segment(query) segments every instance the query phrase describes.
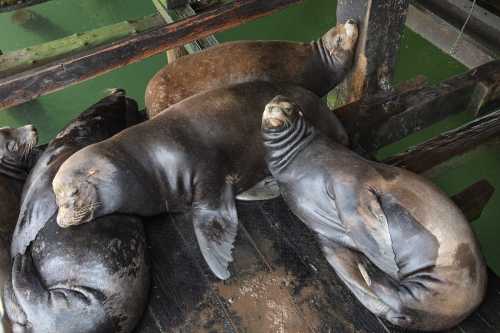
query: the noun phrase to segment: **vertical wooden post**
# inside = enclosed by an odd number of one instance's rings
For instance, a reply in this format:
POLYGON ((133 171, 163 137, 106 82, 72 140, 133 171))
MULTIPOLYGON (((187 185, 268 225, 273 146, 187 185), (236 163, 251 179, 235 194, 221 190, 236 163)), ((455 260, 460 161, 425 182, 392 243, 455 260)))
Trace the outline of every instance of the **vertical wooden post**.
POLYGON ((349 17, 358 21, 360 34, 358 41, 356 57, 353 69, 339 91, 339 99, 342 104, 352 102, 382 90, 385 91, 390 90, 393 77, 397 54, 410 0, 338 0, 337 9, 337 22, 345 22, 349 17))

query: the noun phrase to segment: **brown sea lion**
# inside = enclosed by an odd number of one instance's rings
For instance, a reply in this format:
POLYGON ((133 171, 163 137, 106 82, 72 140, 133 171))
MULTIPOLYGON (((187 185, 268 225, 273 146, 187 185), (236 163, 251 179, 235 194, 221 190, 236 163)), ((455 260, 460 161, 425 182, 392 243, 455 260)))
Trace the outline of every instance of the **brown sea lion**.
POLYGON ((266 106, 262 120, 262 131, 268 167, 279 184, 283 196, 290 208, 317 236, 327 260, 358 300, 372 312, 394 324, 406 328, 424 330, 443 330, 456 325, 471 313, 483 300, 487 280, 486 267, 475 237, 462 213, 444 193, 424 178, 402 169, 366 160, 323 136, 301 114, 301 107, 288 98, 279 95, 266 106))
POLYGON ((57 219, 59 225, 65 227, 88 222, 94 218, 115 212, 151 216, 166 212, 190 212, 202 254, 215 275, 222 279, 229 278, 228 263, 233 260, 231 252, 237 229, 237 218, 234 196, 254 185, 267 174, 260 131, 260 109, 278 93, 286 93, 294 96, 303 109, 306 117, 333 139, 338 138, 339 123, 324 103, 314 94, 300 87, 262 82, 252 82, 213 90, 193 96, 174 105, 153 119, 128 129, 103 142, 85 148, 71 156, 61 167, 53 181, 53 187, 59 208, 57 219))
POLYGON ((4 312, 2 298, 4 285, 7 280, 10 273, 10 257, 9 252, 11 236, 15 226, 19 212, 20 203, 23 185, 30 169, 36 160, 37 155, 33 149, 37 142, 38 137, 35 129, 32 125, 28 125, 18 128, 10 128, 6 127, 0 128, 0 318, 2 322, 0 325, 0 332, 3 326, 3 332, 10 332, 10 326, 4 316, 4 312))
POLYGON ((186 98, 198 93, 235 84, 254 81, 263 81, 294 84, 309 90, 320 96, 324 96, 340 82, 345 76, 352 64, 358 33, 357 27, 354 21, 349 20, 345 23, 338 25, 330 30, 319 40, 309 43, 300 43, 280 41, 252 41, 224 43, 207 49, 201 52, 180 58, 159 71, 150 81, 147 87, 145 95, 145 101, 148 114, 151 118, 172 105, 186 98))

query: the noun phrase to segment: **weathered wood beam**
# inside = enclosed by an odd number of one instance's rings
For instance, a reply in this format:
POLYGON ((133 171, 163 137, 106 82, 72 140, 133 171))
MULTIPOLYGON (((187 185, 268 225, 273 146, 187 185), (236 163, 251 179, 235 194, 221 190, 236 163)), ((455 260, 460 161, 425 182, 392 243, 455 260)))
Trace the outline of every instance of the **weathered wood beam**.
POLYGON ((5 12, 17 10, 22 8, 36 5, 45 2, 50 1, 48 0, 0 0, 0 13, 5 12))
POLYGON ((6 53, 0 56, 0 79, 13 73, 42 65, 62 57, 71 55, 83 50, 88 50, 103 44, 111 42, 149 30, 153 28, 163 26, 163 21, 161 17, 157 15, 152 15, 136 20, 129 20, 86 32, 74 34, 64 38, 33 46, 6 53))
POLYGON ((489 11, 478 3, 472 6, 473 2, 469 0, 413 0, 413 2, 422 8, 422 7, 444 19, 450 24, 456 28, 461 29, 467 21, 463 33, 481 45, 494 56, 500 53, 500 26, 500 17, 489 11))
POLYGON ((337 4, 337 22, 343 22, 350 18, 354 19, 358 22, 360 33, 353 70, 339 90, 340 103, 349 103, 380 91, 390 91, 395 66, 397 53, 409 3, 409 0, 389 0, 385 1, 371 0, 339 0, 337 4))
POLYGON ((272 13, 293 4, 299 3, 303 0, 242 0, 218 6, 195 16, 184 19, 178 22, 153 29, 118 41, 103 45, 92 50, 87 50, 32 69, 31 70, 0 79, 0 109, 17 105, 86 80, 149 57, 172 48, 186 44, 194 40, 204 38, 216 32, 226 30, 244 23, 272 13))
POLYGON ((416 146, 410 148, 405 152, 388 158, 383 162, 411 170, 415 172, 424 172, 456 156, 461 155, 470 150, 486 142, 491 139, 500 135, 500 110, 484 116, 456 129, 446 132, 416 146))
POLYGON ((451 198, 457 205, 462 211, 466 217, 468 221, 472 222, 480 217, 486 205, 494 194, 495 189, 487 180, 483 179, 469 186, 461 192, 454 195, 451 198))
MULTIPOLYGON (((409 28, 426 39, 444 52, 449 54, 454 58, 469 68, 474 68, 497 58, 495 50, 484 46, 484 43, 468 34, 462 34, 460 31, 461 27, 457 27, 424 6, 427 1, 415 2, 410 6, 406 23, 409 28), (455 43, 459 37, 459 42, 455 43)), ((450 2, 446 0, 443 2, 450 2)))
POLYGON ((349 134, 354 145, 361 146, 366 152, 372 152, 387 144, 393 143, 417 131, 425 128, 453 114, 465 111, 478 114, 479 110, 490 103, 500 100, 500 59, 481 66, 463 74, 458 75, 444 81, 435 87, 424 87, 418 86, 414 89, 392 94, 380 94, 364 101, 358 101, 335 110, 336 115, 340 118, 349 134))

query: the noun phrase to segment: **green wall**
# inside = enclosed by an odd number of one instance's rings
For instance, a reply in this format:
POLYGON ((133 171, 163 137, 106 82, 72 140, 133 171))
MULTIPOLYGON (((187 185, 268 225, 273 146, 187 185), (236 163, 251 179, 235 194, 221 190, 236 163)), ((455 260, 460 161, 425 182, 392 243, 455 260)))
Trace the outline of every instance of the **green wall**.
MULTIPOLYGON (((84 31, 128 19, 138 18, 154 12, 154 8, 150 1, 124 0, 54 0, 14 14, 10 13, 0 14, 0 49, 5 52, 61 37, 72 33, 84 31)), ((95 79, 47 96, 42 97, 35 101, 0 113, 0 126, 17 126, 32 122, 39 130, 42 142, 49 141, 68 121, 105 94, 105 89, 117 87, 125 88, 131 96, 137 99, 142 107, 144 90, 149 78, 166 63, 165 55, 161 54, 140 63, 134 64, 95 79)), ((322 33, 335 24, 335 14, 336 2, 329 0, 307 0, 302 4, 217 35, 220 41, 260 39, 264 40, 275 39, 306 41, 318 38, 322 33)), ((435 83, 450 76, 465 71, 464 67, 414 33, 405 29, 396 72, 396 81, 401 82, 420 74, 426 76, 430 82, 435 83)), ((470 153, 432 171, 431 178, 446 191, 454 194, 478 179, 487 178, 495 187, 500 188, 500 178, 496 171, 500 163, 499 145, 492 145, 470 153)), ((479 221, 474 222, 474 229, 479 237, 484 252, 490 265, 500 274, 500 257, 497 242, 500 238, 500 194, 496 194, 479 221)), ((472 118, 466 114, 459 114, 400 142, 384 148, 379 153, 380 157, 387 156, 448 129, 458 126, 472 118)))

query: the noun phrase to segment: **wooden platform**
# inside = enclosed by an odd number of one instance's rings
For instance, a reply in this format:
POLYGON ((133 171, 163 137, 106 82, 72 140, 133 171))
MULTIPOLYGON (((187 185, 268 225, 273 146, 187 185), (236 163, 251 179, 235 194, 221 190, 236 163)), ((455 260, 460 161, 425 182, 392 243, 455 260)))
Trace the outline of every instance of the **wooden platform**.
MULTIPOLYGON (((233 274, 232 278, 224 282, 215 279, 204 262, 195 241, 189 216, 161 216, 147 223, 153 269, 153 281, 149 305, 136 333, 183 332, 244 332, 257 333, 348 332, 403 332, 376 317, 364 309, 341 282, 323 257, 312 233, 289 211, 281 198, 272 201, 251 203, 238 203, 240 226, 234 253, 235 260, 231 268, 233 274)), ((487 299, 478 311, 451 332, 469 333, 476 332, 500 332, 500 285, 498 277, 491 273, 487 299)))

